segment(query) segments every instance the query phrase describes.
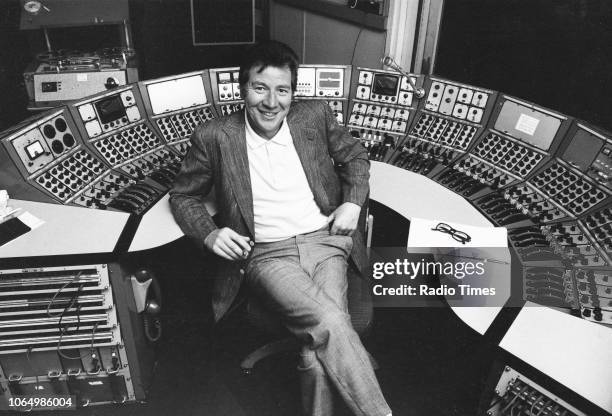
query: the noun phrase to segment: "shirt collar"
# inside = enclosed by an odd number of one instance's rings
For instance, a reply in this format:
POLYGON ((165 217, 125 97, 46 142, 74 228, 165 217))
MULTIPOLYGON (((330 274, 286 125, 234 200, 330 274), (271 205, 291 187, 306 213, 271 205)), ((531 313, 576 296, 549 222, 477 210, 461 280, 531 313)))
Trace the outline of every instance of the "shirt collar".
POLYGON ((281 126, 278 132, 270 139, 266 139, 257 134, 251 126, 245 110, 245 115, 246 137, 247 144, 251 149, 255 149, 265 145, 268 143, 274 143, 283 146, 289 146, 291 139, 290 131, 286 121, 286 117, 282 122, 281 126))

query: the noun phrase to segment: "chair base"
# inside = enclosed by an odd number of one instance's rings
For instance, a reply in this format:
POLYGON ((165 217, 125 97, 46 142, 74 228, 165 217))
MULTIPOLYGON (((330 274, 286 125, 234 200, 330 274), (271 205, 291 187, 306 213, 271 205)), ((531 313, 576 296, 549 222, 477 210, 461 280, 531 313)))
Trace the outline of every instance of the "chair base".
POLYGON ((240 365, 243 373, 246 375, 251 374, 254 366, 258 361, 277 353, 293 351, 297 351, 300 345, 296 338, 291 337, 287 337, 264 345, 252 352, 246 357, 242 361, 240 365))

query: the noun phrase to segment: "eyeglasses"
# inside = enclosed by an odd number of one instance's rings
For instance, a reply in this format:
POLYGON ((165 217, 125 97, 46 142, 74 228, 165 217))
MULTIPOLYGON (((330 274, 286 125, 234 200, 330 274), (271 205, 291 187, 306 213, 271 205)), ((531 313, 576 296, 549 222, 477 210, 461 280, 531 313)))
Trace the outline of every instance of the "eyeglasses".
POLYGON ((466 233, 462 231, 455 229, 449 225, 445 223, 440 223, 435 227, 430 230, 441 232, 449 235, 455 240, 463 244, 471 241, 471 237, 466 233))

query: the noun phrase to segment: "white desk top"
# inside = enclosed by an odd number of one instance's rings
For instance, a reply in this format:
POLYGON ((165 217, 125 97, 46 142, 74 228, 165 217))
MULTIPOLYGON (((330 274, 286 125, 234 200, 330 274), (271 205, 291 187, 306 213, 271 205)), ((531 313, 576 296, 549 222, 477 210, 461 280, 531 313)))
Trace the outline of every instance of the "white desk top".
MULTIPOLYGON (((145 213, 141 221, 128 251, 131 252, 145 250, 161 246, 182 237, 183 233, 175 221, 171 212, 169 202, 169 197, 167 194, 145 213)), ((212 216, 217 212, 211 195, 205 199, 205 204, 209 212, 212 216)))
POLYGON ((127 213, 108 211, 38 202, 10 199, 9 206, 27 211, 44 222, 44 224, 0 247, 0 258, 27 257, 112 252, 124 227, 129 216, 127 213))
MULTIPOLYGON (((0 248, 0 258, 112 252, 130 214, 124 213, 11 199, 10 206, 23 208, 44 221, 44 225, 16 239, 0 248)), ((371 177, 371 198, 378 201, 408 218, 416 217, 433 218, 480 226, 488 226, 492 225, 479 212, 460 196, 425 177, 393 166, 378 162, 372 162, 371 177)), ((183 235, 171 215, 166 195, 144 214, 129 250, 131 252, 154 248, 172 242, 183 235)), ((206 205, 213 214, 216 210, 210 198, 206 205)))
MULTIPOLYGON (((474 207, 467 200, 432 180, 424 176, 388 164, 371 161, 370 198, 383 204, 409 219, 424 218, 447 222, 453 224, 457 223, 480 227, 492 227, 491 223, 474 207)), ((488 307, 451 307, 455 314, 465 323, 480 334, 484 334, 500 311, 501 307, 492 306, 488 307)), ((431 240, 419 245, 414 241, 411 224, 411 237, 413 244, 422 247, 434 247, 431 240)), ((501 232, 504 248, 507 244, 505 232, 501 232)), ((495 232, 498 241, 500 232, 495 232)), ((509 263, 499 267, 510 267, 509 263)), ((509 262, 509 253, 506 249, 507 258, 509 262)))
POLYGON ((493 226, 490 222, 475 208, 461 196, 424 176, 395 166, 380 162, 371 161, 370 198, 383 204, 409 219, 414 217, 434 219, 442 221, 447 221, 477 226, 493 226))
POLYGON ((517 357, 609 412, 612 413, 612 332, 610 328, 583 320, 550 308, 540 307, 528 302, 523 308, 502 340, 500 346, 517 357))

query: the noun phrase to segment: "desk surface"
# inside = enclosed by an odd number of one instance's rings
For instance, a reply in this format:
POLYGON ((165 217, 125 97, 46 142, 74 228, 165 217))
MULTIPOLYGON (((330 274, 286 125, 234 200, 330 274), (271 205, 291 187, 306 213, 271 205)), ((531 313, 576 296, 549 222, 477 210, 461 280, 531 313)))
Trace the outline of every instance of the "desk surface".
POLYGON ((612 413, 612 330, 607 327, 576 318, 549 308, 539 307, 532 303, 528 303, 523 308, 502 340, 500 346, 517 357, 609 412, 612 413))
MULTIPOLYGON (((17 200, 12 199, 9 205, 27 210, 46 223, 42 226, 24 235, 0 248, 0 258, 100 253, 112 252, 129 217, 127 213, 107 211, 45 203, 17 200)), ((491 226, 491 223, 463 198, 424 176, 380 162, 372 162, 370 183, 371 191, 371 198, 389 207, 409 219, 413 217, 431 218, 479 226, 491 226)), ((136 231, 129 250, 131 252, 145 250, 161 246, 180 238, 183 234, 172 217, 166 195, 144 214, 136 231)), ((211 213, 215 212, 214 203, 209 198, 206 203, 211 213)))
POLYGON ((440 220, 485 227, 493 225, 480 212, 461 196, 424 176, 389 164, 371 161, 370 198, 383 204, 409 219, 414 217, 440 220))
POLYGON ((19 208, 30 213, 44 222, 41 226, 0 247, 0 258, 7 258, 64 255, 90 253, 108 253, 113 251, 118 240, 129 217, 128 213, 97 210, 78 207, 11 199, 9 203, 10 207, 19 208))
MULTIPOLYGON (((133 252, 145 250, 161 246, 182 237, 183 233, 175 221, 171 212, 169 202, 169 197, 167 194, 146 212, 141 221, 128 251, 133 252)), ((209 212, 213 216, 216 212, 216 208, 211 196, 205 198, 205 204, 209 212)))

